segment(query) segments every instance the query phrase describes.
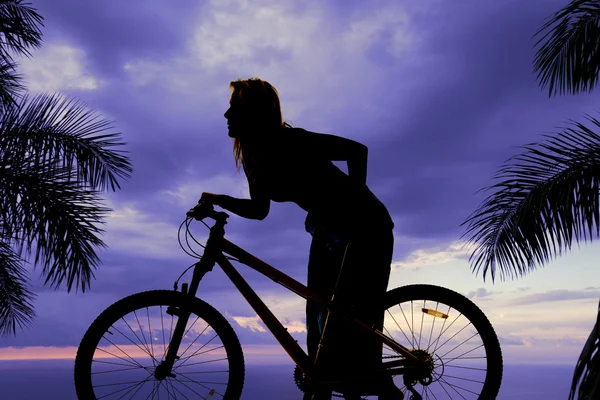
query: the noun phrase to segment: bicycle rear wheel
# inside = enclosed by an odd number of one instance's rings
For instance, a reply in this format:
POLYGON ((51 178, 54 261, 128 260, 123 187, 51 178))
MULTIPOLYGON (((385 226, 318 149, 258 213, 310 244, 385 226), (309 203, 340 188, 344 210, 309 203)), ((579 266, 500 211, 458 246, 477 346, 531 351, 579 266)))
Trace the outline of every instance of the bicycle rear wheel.
POLYGON ((121 399, 195 398, 236 400, 240 398, 244 381, 244 360, 239 340, 227 320, 211 306, 196 297, 191 300, 191 313, 173 370, 174 377, 157 380, 154 375, 155 368, 165 356, 178 317, 172 312, 190 299, 179 292, 158 290, 134 294, 113 304, 97 317, 82 339, 76 356, 74 374, 77 397, 82 400, 121 399))
MULTIPOLYGON (((414 373, 394 377, 395 385, 402 389, 406 399, 410 399, 411 393, 406 386, 409 382, 424 399, 495 399, 499 391, 503 372, 501 348, 495 332, 488 319, 476 305, 465 297, 448 289, 431 285, 411 285, 394 289, 386 293, 384 304, 385 312, 384 328, 383 332, 397 342, 410 349, 421 359, 429 361, 429 371, 421 374, 414 373)), ((403 358, 384 344, 383 354, 384 362, 403 358)))

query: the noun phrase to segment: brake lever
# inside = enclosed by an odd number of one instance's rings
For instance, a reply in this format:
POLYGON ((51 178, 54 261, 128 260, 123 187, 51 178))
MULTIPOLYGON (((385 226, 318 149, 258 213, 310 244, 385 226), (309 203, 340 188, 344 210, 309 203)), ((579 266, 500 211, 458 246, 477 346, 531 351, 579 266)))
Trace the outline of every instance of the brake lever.
POLYGON ((210 212, 214 210, 214 206, 210 203, 204 202, 199 202, 196 206, 189 210, 186 214, 188 217, 192 217, 196 220, 200 221, 207 217, 210 212))

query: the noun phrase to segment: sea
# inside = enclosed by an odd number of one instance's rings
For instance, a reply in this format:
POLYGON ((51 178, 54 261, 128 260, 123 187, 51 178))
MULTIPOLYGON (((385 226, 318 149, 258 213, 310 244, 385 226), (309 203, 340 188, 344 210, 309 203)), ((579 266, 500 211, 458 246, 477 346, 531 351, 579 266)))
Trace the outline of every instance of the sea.
MULTIPOLYGON (((18 361, 0 361, 0 400, 77 400, 74 389, 73 376, 73 360, 20 360, 18 361)), ((503 383, 498 399, 505 400, 567 400, 573 371, 573 366, 557 365, 521 365, 505 365, 503 383)), ((293 364, 289 363, 261 364, 246 364, 246 377, 242 400, 302 400, 302 394, 293 382, 293 364)))

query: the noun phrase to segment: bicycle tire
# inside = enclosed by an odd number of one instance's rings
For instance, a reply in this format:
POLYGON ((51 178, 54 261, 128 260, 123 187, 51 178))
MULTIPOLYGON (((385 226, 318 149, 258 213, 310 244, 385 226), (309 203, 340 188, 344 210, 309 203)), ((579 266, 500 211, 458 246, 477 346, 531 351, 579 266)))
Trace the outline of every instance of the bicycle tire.
MULTIPOLYGON (((92 383, 92 362, 97 346, 102 338, 115 322, 133 311, 153 306, 179 306, 190 299, 180 292, 164 290, 155 290, 134 294, 117 301, 100 314, 90 326, 80 342, 75 360, 74 373, 75 387, 78 398, 82 400, 97 400, 92 383)), ((229 362, 229 373, 227 387, 223 399, 228 400, 239 400, 244 385, 245 371, 243 352, 238 338, 228 321, 216 310, 206 302, 194 297, 189 305, 192 313, 202 318, 214 330, 221 340, 229 362)))
POLYGON ((487 357, 487 371, 484 385, 479 396, 481 400, 495 399, 499 392, 503 374, 503 363, 501 347, 497 336, 491 324, 486 316, 474 303, 464 296, 447 288, 431 285, 419 284, 400 287, 391 290, 386 293, 383 303, 384 310, 388 310, 392 306, 409 301, 419 301, 426 300, 443 303, 458 311, 470 321, 480 335, 487 357))

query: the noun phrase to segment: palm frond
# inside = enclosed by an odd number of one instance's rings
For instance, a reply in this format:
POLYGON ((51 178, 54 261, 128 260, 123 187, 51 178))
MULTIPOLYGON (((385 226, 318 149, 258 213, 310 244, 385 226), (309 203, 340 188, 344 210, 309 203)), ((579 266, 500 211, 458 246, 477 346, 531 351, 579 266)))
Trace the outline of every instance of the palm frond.
POLYGON ((569 400, 588 400, 600 398, 600 302, 599 304, 597 319, 595 325, 586 342, 578 360, 574 373, 570 392, 569 396, 569 400))
MULTIPOLYGON (((558 135, 543 135, 547 139, 539 144, 533 143, 523 146, 524 152, 509 159, 495 176, 500 182, 482 190, 495 190, 461 225, 469 224, 463 237, 468 236, 467 244, 476 245, 469 259, 473 270, 479 272, 483 267, 483 279, 489 271, 494 281, 496 274, 496 268, 500 270, 501 279, 516 274, 520 276, 546 263, 566 249, 570 249, 573 241, 589 240, 600 233, 600 204, 599 199, 600 181, 600 136, 581 123, 570 121, 570 126, 558 135)), ((595 128, 600 128, 600 121, 586 114, 586 118, 595 128)))
POLYGON ((41 164, 49 160, 59 167, 75 168, 77 181, 88 184, 94 189, 103 190, 109 185, 113 191, 120 187, 118 178, 128 178, 133 170, 129 158, 122 154, 128 151, 114 149, 126 144, 120 141, 120 133, 106 133, 105 131, 112 128, 110 124, 80 102, 67 99, 59 95, 40 94, 36 96, 30 101, 27 95, 15 106, 8 108, 0 122, 0 149, 7 149, 3 157, 15 160, 22 159, 27 154, 32 154, 41 164))
POLYGON ((15 335, 17 327, 22 328, 30 324, 35 315, 32 303, 36 296, 31 292, 27 278, 27 272, 22 265, 23 260, 15 253, 5 241, 0 240, 0 336, 7 336, 11 334, 15 335))
POLYGON ((22 97, 21 94, 24 88, 22 84, 22 79, 21 75, 17 74, 15 70, 15 65, 0 58, 0 115, 3 115, 6 110, 16 106, 19 99, 22 97))
POLYGON ((25 56, 31 56, 28 48, 32 47, 37 48, 41 46, 42 35, 40 27, 43 27, 43 17, 37 13, 30 3, 24 3, 23 0, 0 0, 0 57, 9 63, 12 59, 9 50, 25 56))
POLYGON ((85 291, 99 262, 94 247, 106 247, 99 236, 103 231, 100 226, 104 223, 103 218, 110 209, 103 207, 97 191, 90 190, 72 179, 72 171, 67 167, 58 168, 50 162, 42 163, 32 161, 5 167, 0 170, 0 210, 6 236, 12 237, 12 243, 18 248, 17 253, 30 255, 35 244, 35 265, 42 264, 42 275, 46 278, 45 283, 57 288, 66 280, 68 292, 74 286, 85 291))
POLYGON ((549 95, 569 93, 575 94, 581 92, 590 91, 598 84, 598 75, 600 71, 600 0, 573 0, 566 6, 554 14, 550 18, 534 36, 542 35, 535 45, 538 49, 534 61, 534 70, 537 74, 537 78, 541 87, 548 87, 549 95))

